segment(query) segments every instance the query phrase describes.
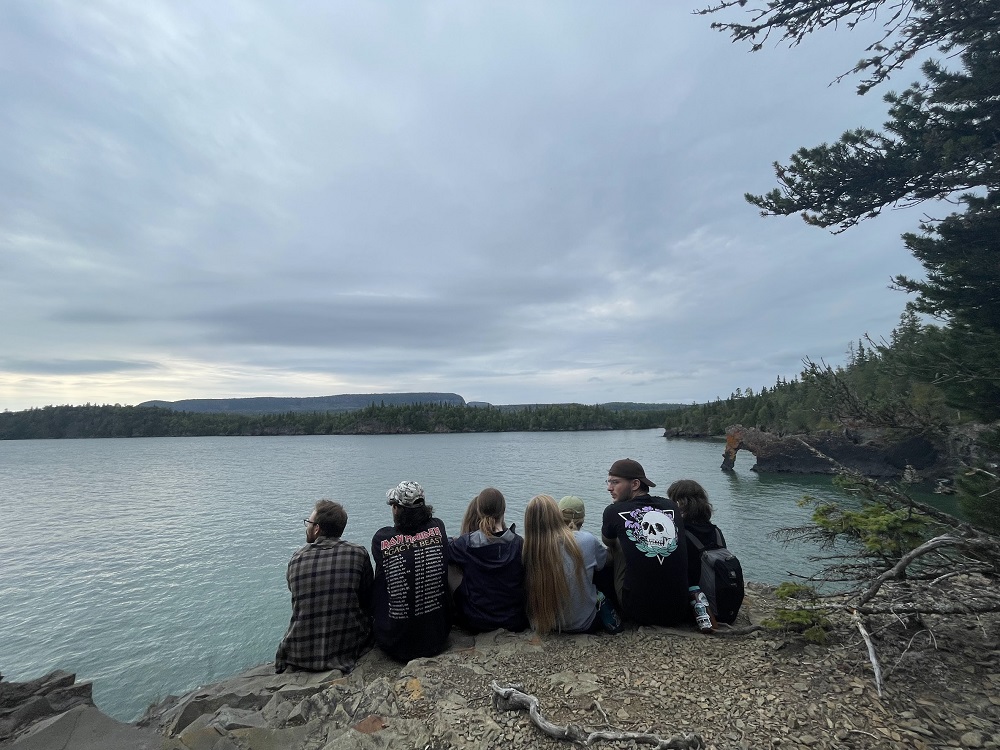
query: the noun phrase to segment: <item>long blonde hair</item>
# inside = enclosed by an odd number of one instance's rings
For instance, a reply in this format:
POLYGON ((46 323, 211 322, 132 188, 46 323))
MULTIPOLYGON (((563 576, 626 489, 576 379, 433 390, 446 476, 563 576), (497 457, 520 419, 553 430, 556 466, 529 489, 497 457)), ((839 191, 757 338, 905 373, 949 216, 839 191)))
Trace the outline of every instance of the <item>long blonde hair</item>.
POLYGON ((470 519, 470 523, 477 524, 470 531, 476 528, 481 531, 488 537, 496 536, 496 526, 503 526, 504 515, 506 510, 505 499, 502 493, 496 488, 488 487, 479 493, 475 499, 476 513, 479 519, 474 519, 471 509, 467 511, 466 517, 470 519))
POLYGON ((574 564, 575 575, 580 585, 584 585, 585 566, 580 548, 571 529, 566 526, 556 501, 550 495, 537 495, 526 506, 524 521, 524 541, 522 555, 525 572, 527 599, 527 612, 534 628, 540 634, 547 633, 559 627, 560 613, 569 605, 570 591, 563 565, 562 550, 566 550, 574 564))

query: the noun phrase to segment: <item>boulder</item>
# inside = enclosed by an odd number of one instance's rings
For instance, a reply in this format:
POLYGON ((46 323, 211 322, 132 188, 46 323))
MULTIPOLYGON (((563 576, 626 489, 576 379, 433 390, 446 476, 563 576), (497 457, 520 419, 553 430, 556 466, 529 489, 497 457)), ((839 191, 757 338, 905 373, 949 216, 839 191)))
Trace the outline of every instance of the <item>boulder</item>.
POLYGON ((93 706, 91 682, 75 683, 75 675, 58 669, 40 678, 25 682, 0 682, 0 743, 17 735, 40 720, 57 715, 76 707, 93 706))

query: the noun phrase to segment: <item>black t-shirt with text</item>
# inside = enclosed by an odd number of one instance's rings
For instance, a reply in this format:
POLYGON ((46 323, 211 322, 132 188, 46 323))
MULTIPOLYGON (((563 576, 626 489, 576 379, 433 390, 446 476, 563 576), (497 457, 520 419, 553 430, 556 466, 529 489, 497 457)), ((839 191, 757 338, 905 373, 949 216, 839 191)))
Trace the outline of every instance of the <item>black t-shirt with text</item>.
POLYGON ((390 657, 404 662, 414 658, 434 656, 446 648, 451 622, 447 579, 448 539, 444 524, 438 519, 432 518, 415 530, 405 533, 392 526, 381 528, 372 539, 372 556, 375 563, 374 621, 376 644, 390 657))

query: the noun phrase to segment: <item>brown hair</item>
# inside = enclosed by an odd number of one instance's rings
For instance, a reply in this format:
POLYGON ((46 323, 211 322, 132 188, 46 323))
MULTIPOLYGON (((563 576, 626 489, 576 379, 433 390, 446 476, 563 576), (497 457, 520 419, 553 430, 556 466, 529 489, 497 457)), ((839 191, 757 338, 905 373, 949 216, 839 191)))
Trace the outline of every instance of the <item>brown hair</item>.
POLYGON ((465 513, 461 522, 460 534, 468 534, 478 529, 480 518, 478 508, 478 495, 472 499, 468 505, 465 513))
POLYGON ((691 523, 710 523, 713 510, 705 490, 698 482, 688 479, 676 481, 670 485, 667 491, 667 497, 677 504, 685 521, 691 523))
POLYGON ((488 487, 478 494, 475 501, 478 518, 477 528, 489 537, 495 536, 495 529, 497 525, 502 525, 506 508, 505 499, 502 493, 496 488, 488 487))
POLYGON ((581 551, 573 533, 566 525, 555 499, 548 495, 537 495, 526 506, 524 521, 524 539, 522 558, 525 570, 528 616, 538 634, 546 634, 558 627, 560 613, 569 604, 570 591, 563 564, 562 549, 566 550, 573 562, 575 574, 580 584, 584 586, 584 573, 585 567, 581 551))
POLYGON ((338 538, 342 535, 348 520, 348 514, 341 504, 327 499, 320 499, 315 506, 315 521, 319 526, 323 536, 338 538))

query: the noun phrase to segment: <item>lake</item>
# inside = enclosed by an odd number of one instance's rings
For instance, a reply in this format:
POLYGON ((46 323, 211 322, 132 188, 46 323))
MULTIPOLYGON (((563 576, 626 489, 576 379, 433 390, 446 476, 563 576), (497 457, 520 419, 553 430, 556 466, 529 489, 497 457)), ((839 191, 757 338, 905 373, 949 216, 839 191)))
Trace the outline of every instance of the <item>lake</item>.
POLYGON ((750 471, 754 458, 741 451, 734 474, 720 471, 723 443, 663 439, 662 430, 385 436, 226 437, 40 441, 0 441, 0 666, 5 680, 26 680, 60 667, 94 682, 95 703, 113 717, 132 721, 151 703, 272 659, 291 612, 284 574, 289 556, 304 543, 303 520, 317 499, 327 497, 343 502, 350 516, 344 538, 369 546, 373 533, 391 520, 384 492, 405 478, 421 482, 437 516, 456 534, 467 502, 485 486, 499 487, 508 500, 507 520, 521 525, 524 507, 534 494, 580 495, 588 507, 585 529, 599 535, 601 513, 609 501, 604 482, 612 461, 627 456, 640 461, 661 495, 673 480, 693 477, 705 486, 716 510, 714 518, 743 564, 747 579, 775 584, 788 578, 788 572, 810 573, 809 547, 777 543, 768 537, 776 528, 806 524, 810 512, 796 503, 806 493, 825 499, 842 497, 827 478, 759 476, 750 471))

